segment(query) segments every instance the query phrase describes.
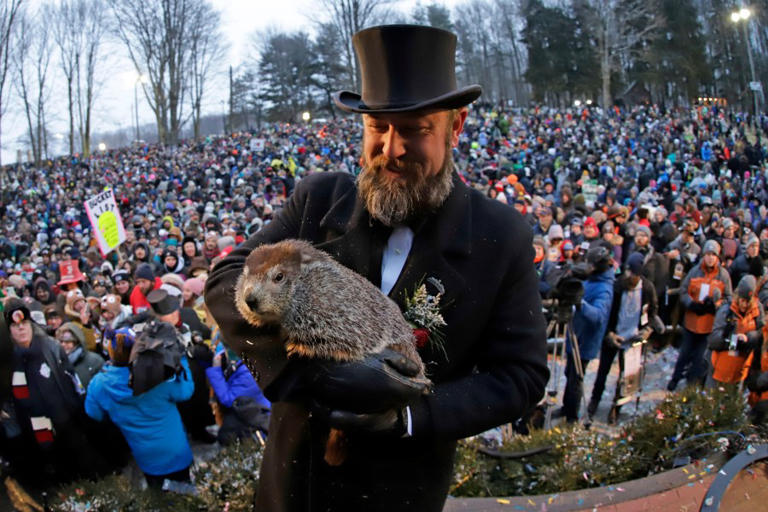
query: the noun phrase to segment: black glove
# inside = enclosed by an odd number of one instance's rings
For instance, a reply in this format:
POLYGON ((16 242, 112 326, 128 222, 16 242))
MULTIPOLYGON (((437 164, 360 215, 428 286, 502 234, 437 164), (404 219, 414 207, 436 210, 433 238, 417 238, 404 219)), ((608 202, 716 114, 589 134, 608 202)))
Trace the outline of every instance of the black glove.
POLYGON ((690 302, 692 303, 688 306, 688 310, 695 314, 700 316, 701 315, 705 314, 705 307, 703 303, 697 302, 690 302))
POLYGON ((405 413, 403 409, 389 409, 380 413, 367 413, 357 414, 349 411, 335 410, 331 411, 328 417, 328 421, 331 427, 348 432, 363 432, 373 434, 401 437, 406 433, 405 417, 405 413))
POLYGON ((715 303, 711 297, 706 297, 703 302, 703 308, 704 314, 714 314, 716 311, 716 307, 715 303))
POLYGON ((399 409, 424 393, 428 388, 426 380, 413 380, 419 373, 418 365, 403 355, 392 350, 386 349, 380 353, 369 355, 363 360, 343 363, 327 361, 310 361, 306 376, 306 390, 312 400, 331 410, 338 410, 356 413, 379 413, 392 409, 399 409))

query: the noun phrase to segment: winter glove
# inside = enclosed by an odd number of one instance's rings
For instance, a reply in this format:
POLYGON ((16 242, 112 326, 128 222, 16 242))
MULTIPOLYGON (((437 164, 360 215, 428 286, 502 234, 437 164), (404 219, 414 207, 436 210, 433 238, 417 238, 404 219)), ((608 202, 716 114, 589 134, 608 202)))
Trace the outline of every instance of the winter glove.
POLYGON ((706 297, 703 302, 703 308, 704 314, 714 314, 716 311, 716 307, 715 303, 711 297, 706 297))
POLYGON ((396 409, 392 408, 380 413, 364 413, 358 414, 347 411, 337 410, 331 411, 328 417, 328 421, 331 427, 348 432, 363 432, 371 434, 382 435, 397 437, 401 437, 406 433, 405 416, 406 414, 404 409, 396 409))
POLYGON ((754 350, 760 347, 762 342, 762 332, 758 330, 754 330, 746 333, 746 341, 738 344, 738 351, 743 355, 747 355, 754 350))
POLYGON ((415 379, 419 372, 419 366, 403 355, 392 350, 386 349, 380 353, 372 354, 360 361, 340 362, 314 360, 308 361, 304 379, 307 392, 312 400, 331 410, 337 410, 355 413, 380 413, 389 409, 399 409, 425 392, 428 388, 428 382, 424 379, 415 379))
POLYGON ((692 303, 688 306, 688 310, 695 314, 700 316, 704 314, 705 314, 705 308, 704 303, 698 302, 690 302, 692 303))

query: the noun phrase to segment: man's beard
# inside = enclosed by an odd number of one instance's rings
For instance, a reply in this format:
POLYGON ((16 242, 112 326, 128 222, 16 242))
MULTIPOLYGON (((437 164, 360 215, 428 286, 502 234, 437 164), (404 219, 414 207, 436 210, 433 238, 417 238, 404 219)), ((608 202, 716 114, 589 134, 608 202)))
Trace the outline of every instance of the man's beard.
POLYGON ((393 226, 404 223, 416 215, 433 212, 442 205, 452 190, 453 163, 450 145, 447 145, 445 161, 437 174, 432 176, 423 176, 423 164, 399 160, 389 160, 385 155, 378 155, 370 161, 363 161, 363 169, 357 179, 358 195, 363 200, 370 215, 386 226, 393 226), (387 167, 398 171, 404 179, 390 179, 384 175, 387 167))

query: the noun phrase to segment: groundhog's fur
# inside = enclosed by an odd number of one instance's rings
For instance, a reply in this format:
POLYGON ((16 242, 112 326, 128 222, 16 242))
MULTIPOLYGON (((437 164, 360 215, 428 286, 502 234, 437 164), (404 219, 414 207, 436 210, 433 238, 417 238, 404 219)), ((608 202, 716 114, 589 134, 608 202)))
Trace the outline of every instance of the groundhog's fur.
POLYGON ((278 323, 285 334, 287 353, 312 358, 321 358, 342 361, 358 360, 387 348, 399 351, 420 365, 423 378, 423 365, 415 347, 412 329, 403 318, 397 305, 366 279, 335 261, 327 254, 300 240, 286 240, 275 244, 260 246, 251 252, 236 286, 235 301, 240 314, 254 327, 278 323))
MULTIPOLYGON (((235 289, 235 303, 243 318, 253 326, 279 325, 286 343, 288 355, 348 361, 363 359, 366 355, 390 348, 401 353, 419 365, 420 371, 417 378, 428 384, 421 359, 415 347, 412 329, 403 318, 397 305, 366 279, 338 263, 325 253, 300 240, 287 240, 274 244, 257 247, 249 255, 235 289)), ((346 457, 346 438, 341 431, 332 428, 326 445, 325 460, 331 466, 341 465, 346 457)))

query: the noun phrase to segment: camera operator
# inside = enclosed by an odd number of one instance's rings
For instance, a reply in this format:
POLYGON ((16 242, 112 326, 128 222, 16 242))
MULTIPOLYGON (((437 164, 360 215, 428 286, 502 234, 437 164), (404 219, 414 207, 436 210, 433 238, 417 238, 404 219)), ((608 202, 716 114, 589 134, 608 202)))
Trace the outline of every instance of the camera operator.
POLYGON ((600 362, 587 411, 591 417, 596 411, 603 393, 607 376, 619 350, 624 343, 636 339, 646 339, 651 333, 651 320, 656 316, 658 305, 656 291, 652 282, 642 275, 643 271, 644 255, 636 251, 630 255, 627 261, 624 276, 615 282, 613 298, 606 335, 604 339, 600 353, 600 362))
POLYGON ((573 317, 573 330, 577 340, 581 363, 581 373, 577 369, 570 338, 566 339, 568 358, 566 368, 566 386, 564 391, 562 412, 568 422, 578 421, 580 405, 583 394, 583 372, 590 360, 596 357, 608 325, 610 307, 613 299, 614 277, 614 270, 612 262, 612 249, 603 244, 596 244, 587 251, 585 264, 579 265, 587 276, 583 286, 584 293, 581 301, 576 304, 576 311, 573 317))

